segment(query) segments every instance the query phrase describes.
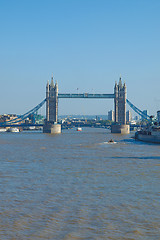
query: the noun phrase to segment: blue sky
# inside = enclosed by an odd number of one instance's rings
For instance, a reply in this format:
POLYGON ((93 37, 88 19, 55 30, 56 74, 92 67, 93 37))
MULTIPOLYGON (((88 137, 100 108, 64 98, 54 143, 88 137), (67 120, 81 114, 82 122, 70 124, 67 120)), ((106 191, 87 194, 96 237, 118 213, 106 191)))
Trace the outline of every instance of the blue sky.
MULTIPOLYGON (((79 92, 102 93, 113 93, 114 84, 122 75, 122 80, 126 82, 128 99, 141 109, 148 109, 150 114, 155 114, 157 110, 160 110, 160 98, 159 94, 160 86, 160 33, 159 29, 160 23, 160 0, 136 0, 132 1, 126 0, 50 0, 43 1, 39 0, 17 0, 13 1, 9 0, 0 0, 0 81, 1 85, 0 90, 0 114, 7 113, 14 113, 21 114, 32 108, 45 98, 45 86, 53 71, 54 77, 58 82, 60 93, 73 92, 77 92, 77 87, 79 92)), ((59 114, 106 114, 109 110, 113 108, 113 100, 79 100, 59 99, 59 114)))

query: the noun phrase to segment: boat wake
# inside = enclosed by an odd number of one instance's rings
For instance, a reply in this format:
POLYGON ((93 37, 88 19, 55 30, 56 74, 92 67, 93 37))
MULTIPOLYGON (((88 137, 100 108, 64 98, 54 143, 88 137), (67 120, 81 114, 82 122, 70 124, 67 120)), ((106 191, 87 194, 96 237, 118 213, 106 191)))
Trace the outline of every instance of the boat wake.
POLYGON ((114 142, 107 141, 109 142, 105 142, 99 143, 99 145, 108 144, 115 144, 119 143, 114 141, 114 142))
POLYGON ((107 142, 107 144, 117 144, 119 142, 107 142))

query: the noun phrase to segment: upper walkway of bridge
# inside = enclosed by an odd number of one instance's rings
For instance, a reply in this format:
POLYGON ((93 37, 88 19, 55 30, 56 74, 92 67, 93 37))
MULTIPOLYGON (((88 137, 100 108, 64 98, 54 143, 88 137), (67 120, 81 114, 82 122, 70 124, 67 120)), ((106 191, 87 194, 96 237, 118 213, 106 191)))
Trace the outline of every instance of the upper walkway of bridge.
POLYGON ((116 96, 113 94, 93 94, 87 93, 77 94, 79 93, 75 94, 67 93, 63 94, 59 93, 58 96, 58 98, 93 98, 91 99, 96 98, 94 99, 102 98, 100 99, 104 98, 108 99, 109 98, 113 98, 116 96))

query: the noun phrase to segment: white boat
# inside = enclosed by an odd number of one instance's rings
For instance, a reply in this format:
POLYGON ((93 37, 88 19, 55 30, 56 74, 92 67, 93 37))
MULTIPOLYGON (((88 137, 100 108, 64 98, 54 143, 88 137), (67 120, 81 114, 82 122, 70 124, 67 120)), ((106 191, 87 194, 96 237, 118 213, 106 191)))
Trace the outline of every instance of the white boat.
POLYGON ((29 130, 35 130, 37 128, 34 126, 29 126, 29 130))
POLYGON ((0 128, 0 132, 6 132, 7 131, 6 128, 0 128))
POLYGON ((77 131, 82 131, 82 129, 83 128, 79 127, 78 126, 77 131))
POLYGON ((7 132, 20 132, 20 130, 19 129, 15 127, 12 127, 8 129, 7 132))

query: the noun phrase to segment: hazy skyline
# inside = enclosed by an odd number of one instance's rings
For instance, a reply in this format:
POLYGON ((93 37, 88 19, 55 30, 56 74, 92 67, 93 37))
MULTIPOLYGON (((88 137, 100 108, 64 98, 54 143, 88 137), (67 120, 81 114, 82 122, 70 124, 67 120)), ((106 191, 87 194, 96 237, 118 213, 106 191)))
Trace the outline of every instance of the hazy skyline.
MULTIPOLYGON (((142 110, 148 109, 150 114, 156 114, 156 110, 160 110, 159 102, 160 103, 159 91, 160 87, 160 46, 159 48, 160 37, 159 27, 160 21, 160 1, 138 0, 133 1, 123 0, 76 0, 42 1, 38 0, 18 1, 8 1, 0 0, 0 29, 1 33, 0 42, 0 80, 1 84, 0 93, 0 114, 9 113, 14 113, 21 114, 32 108, 42 101, 45 97, 45 87, 53 71, 54 77, 58 82, 59 93, 73 92, 77 93, 77 87, 79 92, 102 93, 113 93, 114 85, 121 75, 127 86, 127 98, 134 104, 142 110)), ((113 100, 95 100, 59 99, 59 114, 102 114, 106 114, 111 109, 113 109, 113 100)))

